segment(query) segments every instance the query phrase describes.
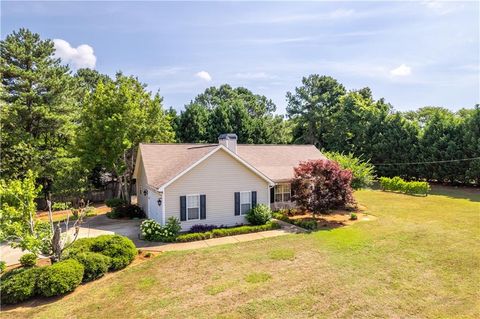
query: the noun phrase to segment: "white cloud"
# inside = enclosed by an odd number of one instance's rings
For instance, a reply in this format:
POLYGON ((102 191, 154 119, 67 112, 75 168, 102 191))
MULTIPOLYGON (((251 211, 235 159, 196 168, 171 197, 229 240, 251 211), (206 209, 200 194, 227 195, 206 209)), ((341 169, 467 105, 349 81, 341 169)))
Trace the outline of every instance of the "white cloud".
POLYGON ((212 80, 212 78, 210 74, 206 71, 201 71, 195 74, 195 76, 199 78, 208 82, 211 82, 212 80))
POLYGON ((392 76, 407 76, 411 74, 411 67, 410 67, 405 64, 401 64, 401 65, 389 71, 392 76))
POLYGON ((435 13, 441 15, 446 15, 454 11, 456 6, 457 7, 460 5, 456 4, 452 4, 445 1, 431 0, 429 1, 423 1, 422 4, 435 13))
POLYGON ((61 58, 63 62, 70 63, 76 68, 95 68, 96 60, 96 56, 94 55, 94 51, 92 47, 88 45, 84 44, 80 45, 75 48, 70 45, 67 41, 60 39, 54 39, 55 57, 61 58))

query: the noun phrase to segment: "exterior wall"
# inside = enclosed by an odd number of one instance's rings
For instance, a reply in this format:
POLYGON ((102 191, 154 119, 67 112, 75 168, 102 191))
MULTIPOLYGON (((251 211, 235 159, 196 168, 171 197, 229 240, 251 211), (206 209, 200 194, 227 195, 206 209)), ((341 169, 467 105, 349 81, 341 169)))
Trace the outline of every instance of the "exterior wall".
POLYGON ((181 222, 183 231, 189 230, 192 225, 199 224, 232 225, 248 223, 243 215, 237 216, 234 215, 235 204, 234 199, 234 193, 242 191, 257 191, 257 204, 269 204, 269 187, 267 182, 234 158, 225 151, 220 149, 170 185, 165 188, 165 221, 171 216, 180 219, 180 196, 195 194, 206 194, 206 219, 200 220, 185 221, 181 222))
POLYGON ((162 213, 163 211, 163 205, 158 207, 158 201, 160 194, 156 192, 156 190, 149 186, 148 186, 146 178, 145 172, 142 160, 139 166, 139 177, 136 182, 137 194, 137 205, 143 209, 146 214, 148 218, 154 219, 161 223, 163 219, 162 213), (147 190, 147 195, 144 195, 144 190, 147 190))

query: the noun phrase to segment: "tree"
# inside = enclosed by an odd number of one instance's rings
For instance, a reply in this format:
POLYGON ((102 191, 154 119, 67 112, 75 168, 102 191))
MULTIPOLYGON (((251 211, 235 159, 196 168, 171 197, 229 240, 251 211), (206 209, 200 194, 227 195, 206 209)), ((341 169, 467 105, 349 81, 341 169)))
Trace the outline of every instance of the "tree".
POLYGON ((41 186, 37 187, 35 184, 36 176, 30 169, 23 180, 9 180, 11 181, 0 180, 0 196, 2 200, 0 206, 0 241, 6 241, 13 247, 29 251, 35 254, 43 253, 50 256, 52 262, 56 262, 60 260, 63 251, 77 239, 79 231, 79 226, 83 221, 85 205, 81 205, 78 209, 74 210, 74 214, 77 218, 73 225, 69 225, 69 214, 65 223, 65 231, 62 235, 60 222, 54 225, 50 202, 49 200, 49 222, 43 221, 38 218, 36 214, 36 205, 35 200, 41 190, 41 186), (69 235, 69 228, 74 229, 73 236, 73 240, 69 235))
POLYGON ((51 234, 49 224, 41 221, 36 218, 36 207, 35 200, 42 188, 35 185, 35 176, 33 172, 29 170, 23 180, 15 180, 5 181, 4 179, 0 180, 0 195, 1 199, 0 218, 0 241, 6 241, 10 242, 12 246, 27 250, 37 254, 44 249, 45 245, 44 239, 48 238, 51 234))
POLYGON ((206 143, 210 141, 208 132, 209 124, 209 111, 204 105, 193 103, 186 106, 185 110, 180 114, 178 136, 181 142, 198 143, 206 143))
POLYGON ((341 153, 335 152, 323 152, 324 155, 329 159, 338 163, 342 169, 351 171, 353 176, 352 175, 351 187, 354 189, 359 189, 369 187, 373 184, 374 178, 374 166, 368 161, 364 161, 360 158, 356 157, 351 153, 345 155, 341 153))
POLYGON ((100 82, 92 93, 88 95, 83 106, 77 141, 78 152, 82 162, 88 168, 103 167, 117 178, 120 186, 118 195, 130 203, 130 192, 136 153, 140 142, 174 142, 174 134, 167 116, 162 108, 162 99, 158 93, 152 98, 151 93, 145 90, 145 85, 139 82, 137 78, 125 76, 119 73, 114 81, 105 83, 100 82))
POLYGON ((346 92, 344 86, 330 76, 321 76, 317 74, 302 78, 302 86, 296 88, 294 93, 287 92, 287 99, 288 103, 287 110, 287 114, 295 122, 294 137, 294 142, 301 143, 313 144, 322 148, 329 148, 325 143, 325 133, 333 130, 335 124, 331 119, 331 115, 336 111, 339 106, 340 99, 346 92))
POLYGON ((220 134, 229 132, 237 134, 239 143, 286 143, 290 141, 289 128, 282 116, 274 115, 276 108, 275 104, 264 96, 255 94, 243 87, 234 88, 225 84, 217 88, 212 86, 193 100, 180 115, 180 126, 179 133, 181 141, 188 142, 216 143, 220 134))
POLYGON ((73 139, 74 133, 74 124, 78 114, 76 102, 73 92, 73 82, 67 66, 62 66, 60 60, 53 57, 54 49, 52 40, 41 40, 39 35, 25 29, 21 29, 7 36, 0 44, 1 57, 0 62, 0 71, 2 75, 2 90, 1 95, 2 107, 0 112, 2 129, 1 136, 2 155, 1 160, 1 174, 4 179, 23 178, 28 169, 36 172, 45 192, 50 190, 55 172, 53 167, 56 160, 69 155, 66 149, 73 139))
POLYGON ((338 163, 330 160, 311 160, 299 164, 294 170, 295 174, 291 184, 293 194, 292 198, 302 210, 313 212, 312 214, 328 212, 332 209, 349 207, 355 204, 353 197, 351 185, 352 177, 352 171, 341 169, 338 163))
MULTIPOLYGON (((480 106, 477 104, 474 109, 470 112, 464 115, 464 121, 462 126, 463 144, 463 149, 464 149, 466 158, 473 158, 480 157, 480 106)), ((470 161, 466 162, 467 168, 466 173, 465 171, 466 177, 465 175, 466 182, 473 182, 480 186, 480 159, 470 161)))

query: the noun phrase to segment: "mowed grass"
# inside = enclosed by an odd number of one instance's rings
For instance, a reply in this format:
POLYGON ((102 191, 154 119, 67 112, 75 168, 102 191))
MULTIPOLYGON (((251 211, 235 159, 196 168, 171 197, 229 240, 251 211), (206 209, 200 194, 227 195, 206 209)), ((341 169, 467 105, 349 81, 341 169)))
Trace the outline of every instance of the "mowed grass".
POLYGON ((2 318, 274 318, 336 317, 357 318, 480 318, 480 192, 441 188, 426 198, 369 190, 356 192, 355 197, 377 220, 359 222, 351 226, 308 234, 292 235, 192 251, 166 253, 78 289, 76 293, 37 307, 24 307, 2 312, 2 318))

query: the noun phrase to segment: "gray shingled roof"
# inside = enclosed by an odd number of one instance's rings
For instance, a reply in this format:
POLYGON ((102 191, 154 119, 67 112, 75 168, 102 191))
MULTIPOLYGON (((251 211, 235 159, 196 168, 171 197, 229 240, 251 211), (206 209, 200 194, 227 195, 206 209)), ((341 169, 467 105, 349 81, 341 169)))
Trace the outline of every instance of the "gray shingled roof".
MULTIPOLYGON (((145 169, 146 176, 148 184, 154 187, 159 188, 192 165, 217 147, 219 144, 140 144, 140 150, 145 169)), ((293 168, 303 161, 315 159, 325 159, 324 155, 313 145, 265 145, 237 144, 237 155, 266 176, 275 182, 289 181, 294 175, 293 168)))

